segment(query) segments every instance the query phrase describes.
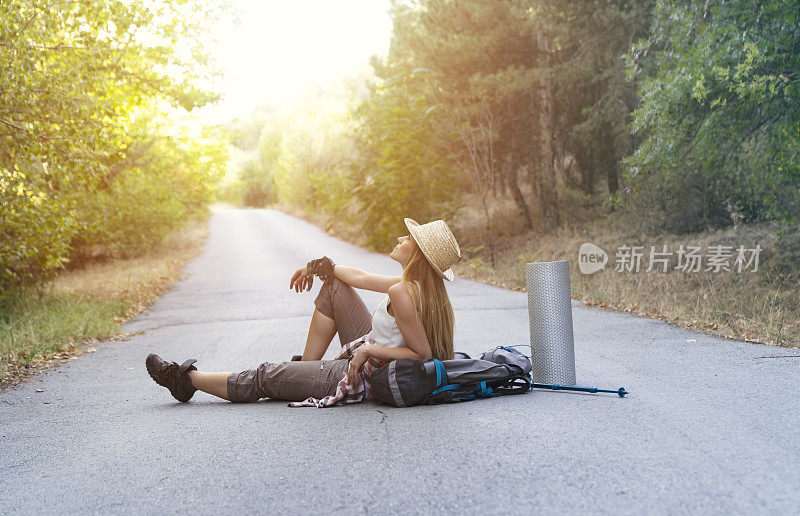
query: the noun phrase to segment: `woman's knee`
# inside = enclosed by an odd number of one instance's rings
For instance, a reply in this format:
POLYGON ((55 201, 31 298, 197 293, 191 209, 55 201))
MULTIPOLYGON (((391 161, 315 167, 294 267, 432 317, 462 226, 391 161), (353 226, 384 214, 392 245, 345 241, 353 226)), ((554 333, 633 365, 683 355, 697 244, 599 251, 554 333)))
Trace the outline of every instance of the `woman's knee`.
POLYGON ((228 379, 227 386, 227 392, 229 401, 236 403, 241 403, 257 401, 259 397, 255 380, 256 378, 256 370, 246 370, 238 373, 231 373, 228 379))
POLYGON ((269 383, 274 375, 280 364, 268 362, 264 362, 256 368, 231 374, 228 379, 228 397, 230 402, 254 402, 264 398, 269 397, 269 383))
POLYGON ((334 318, 334 313, 333 306, 335 302, 340 302, 343 295, 352 295, 348 291, 353 290, 353 287, 337 278, 331 280, 323 284, 314 302, 316 306, 322 314, 330 318, 334 318))

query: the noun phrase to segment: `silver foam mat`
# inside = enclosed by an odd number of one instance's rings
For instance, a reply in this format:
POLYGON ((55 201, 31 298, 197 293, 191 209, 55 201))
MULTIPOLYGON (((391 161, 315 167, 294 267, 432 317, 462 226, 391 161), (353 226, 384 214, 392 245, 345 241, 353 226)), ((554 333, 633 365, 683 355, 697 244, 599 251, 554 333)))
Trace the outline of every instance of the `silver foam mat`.
POLYGON ((532 361, 532 377, 534 382, 567 385, 576 385, 572 314, 570 288, 569 265, 567 260, 550 262, 535 262, 526 264, 526 271, 529 315, 530 343, 534 350, 532 361))

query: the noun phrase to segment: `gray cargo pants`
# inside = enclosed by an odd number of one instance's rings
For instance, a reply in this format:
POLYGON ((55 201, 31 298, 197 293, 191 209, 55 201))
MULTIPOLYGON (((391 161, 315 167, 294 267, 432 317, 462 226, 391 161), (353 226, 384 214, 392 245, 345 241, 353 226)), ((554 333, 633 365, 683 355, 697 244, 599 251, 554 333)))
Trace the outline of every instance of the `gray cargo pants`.
MULTIPOLYGON (((265 362, 256 368, 228 375, 227 388, 228 399, 233 402, 253 402, 265 397, 290 401, 302 401, 309 397, 320 398, 335 394, 338 383, 347 371, 349 359, 338 360, 292 361, 279 363, 265 362)), ((364 302, 354 288, 335 278, 323 285, 314 301, 316 308, 324 315, 334 320, 341 344, 346 344, 364 336, 371 331, 371 315, 364 302)))

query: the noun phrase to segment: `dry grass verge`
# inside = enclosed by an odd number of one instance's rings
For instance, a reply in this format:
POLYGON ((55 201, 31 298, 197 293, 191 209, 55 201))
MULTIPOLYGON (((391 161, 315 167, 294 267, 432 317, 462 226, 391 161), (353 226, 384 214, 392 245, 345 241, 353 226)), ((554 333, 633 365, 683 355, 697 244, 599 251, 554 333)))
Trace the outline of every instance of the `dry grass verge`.
POLYGON ((81 269, 64 271, 52 281, 37 288, 19 289, 0 295, 0 388, 26 379, 29 375, 43 368, 50 367, 81 353, 92 352, 98 341, 125 337, 117 333, 122 323, 138 314, 179 279, 184 265, 199 252, 202 243, 208 235, 207 219, 192 221, 169 236, 161 250, 140 257, 93 264, 81 269))
POLYGON ((663 320, 677 326, 722 337, 781 346, 800 347, 800 235, 790 236, 779 242, 775 234, 777 227, 771 224, 744 225, 734 229, 711 230, 696 234, 651 236, 611 228, 602 223, 585 223, 578 229, 561 229, 551 234, 515 233, 516 220, 514 212, 506 206, 497 207, 492 216, 492 224, 499 235, 495 248, 495 268, 490 267, 490 253, 486 247, 483 232, 479 231, 481 214, 469 208, 469 202, 452 223, 463 249, 462 260, 453 268, 457 275, 520 291, 526 291, 525 263, 537 261, 569 260, 572 296, 590 305, 663 320), (676 253, 680 245, 701 246, 701 254, 706 255, 710 246, 723 245, 751 249, 761 245, 758 270, 753 273, 752 266, 739 272, 713 271, 688 272, 674 269, 677 258, 673 253, 666 274, 657 268, 646 272, 651 244, 658 252, 667 244, 667 251, 676 253), (605 269, 588 275, 580 272, 578 265, 578 249, 585 242, 595 243, 609 254, 605 269), (615 270, 616 252, 622 246, 645 246, 640 272, 615 270))

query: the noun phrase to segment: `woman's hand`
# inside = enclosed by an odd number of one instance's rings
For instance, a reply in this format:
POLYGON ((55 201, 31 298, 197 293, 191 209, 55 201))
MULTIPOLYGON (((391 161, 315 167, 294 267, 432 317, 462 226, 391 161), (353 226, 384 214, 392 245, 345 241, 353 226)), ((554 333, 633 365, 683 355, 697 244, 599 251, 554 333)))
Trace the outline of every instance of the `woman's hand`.
POLYGON ((308 273, 307 266, 304 265, 294 273, 291 279, 289 288, 294 288, 298 292, 305 290, 311 290, 313 282, 313 276, 308 273))
POLYGON ((348 381, 351 385, 355 386, 359 384, 359 380, 358 373, 362 367, 370 357, 369 353, 372 345, 370 344, 365 344, 360 347, 349 363, 348 376, 348 381))

